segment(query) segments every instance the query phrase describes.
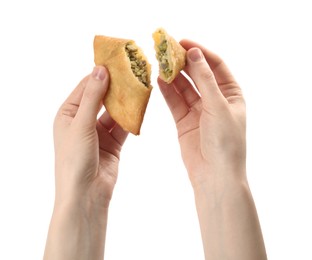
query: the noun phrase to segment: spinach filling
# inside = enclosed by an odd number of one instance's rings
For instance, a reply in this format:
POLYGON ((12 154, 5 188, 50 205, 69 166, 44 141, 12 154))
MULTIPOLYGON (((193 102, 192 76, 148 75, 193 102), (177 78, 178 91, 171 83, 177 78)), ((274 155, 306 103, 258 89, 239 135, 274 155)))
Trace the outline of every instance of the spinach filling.
POLYGON ((158 59, 160 68, 165 75, 166 77, 170 77, 172 75, 172 71, 169 66, 169 62, 168 60, 169 58, 167 52, 167 40, 163 40, 158 46, 157 59, 158 59))
POLYGON ((138 52, 138 48, 134 45, 130 43, 126 45, 125 49, 128 56, 131 64, 131 68, 133 72, 133 73, 139 80, 141 82, 147 87, 148 87, 148 81, 147 68, 146 66, 147 64, 145 60, 142 60, 142 56, 140 56, 138 52))

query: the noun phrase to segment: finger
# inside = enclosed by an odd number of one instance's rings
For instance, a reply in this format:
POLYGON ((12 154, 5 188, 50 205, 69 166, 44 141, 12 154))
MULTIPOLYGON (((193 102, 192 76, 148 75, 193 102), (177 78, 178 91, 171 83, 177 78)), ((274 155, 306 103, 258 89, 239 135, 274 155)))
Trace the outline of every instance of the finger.
POLYGON ((212 71, 221 64, 223 64, 225 70, 228 70, 225 65, 223 61, 219 56, 212 52, 206 49, 206 48, 199 44, 195 42, 188 40, 185 39, 181 41, 180 42, 184 49, 188 50, 193 48, 197 48, 201 49, 202 53, 204 54, 205 58, 209 65, 212 71))
POLYGON ((94 126, 97 121, 97 115, 102 104, 103 99, 108 87, 109 76, 107 71, 105 67, 101 66, 94 67, 94 69, 86 85, 75 120, 79 123, 85 126, 94 126))
POLYGON ((176 123, 177 123, 189 113, 189 108, 181 96, 177 92, 174 87, 173 83, 169 84, 167 84, 159 78, 158 79, 158 84, 162 93, 171 112, 176 123))
POLYGON ((220 89, 225 98, 230 102, 234 99, 237 100, 243 99, 243 97, 241 89, 227 66, 221 58, 201 45, 195 42, 188 40, 183 40, 179 43, 187 50, 196 47, 202 50, 204 56, 210 67, 213 72, 220 89))
POLYGON ((125 131, 117 124, 112 128, 110 132, 102 125, 100 121, 99 120, 96 127, 97 131, 99 140, 99 148, 101 152, 105 152, 102 154, 106 154, 108 153, 113 155, 118 158, 120 157, 120 152, 125 141, 129 133, 125 131))
MULTIPOLYGON (((111 117, 107 111, 106 110, 98 120, 99 124, 108 131, 115 140, 122 146, 125 141, 128 134, 128 132, 123 130, 111 117)), ((100 128, 97 130, 101 130, 100 128)))
POLYGON ((107 111, 105 111, 100 117, 98 120, 104 128, 108 130, 108 132, 110 132, 116 124, 116 123, 111 117, 107 111))
POLYGON ((125 131, 116 123, 112 130, 111 131, 111 136, 122 146, 127 138, 129 132, 125 131))
POLYGON ((209 111, 213 111, 213 109, 218 108, 224 104, 225 100, 219 88, 213 73, 209 65, 204 58, 203 54, 199 48, 192 48, 187 51, 187 68, 189 75, 193 80, 201 95, 203 108, 209 111))
POLYGON ((83 79, 71 93, 64 102, 61 106, 59 110, 58 109, 57 117, 61 117, 69 122, 75 117, 79 107, 83 94, 84 90, 89 79, 89 75, 83 79))
POLYGON ((191 108, 197 104, 200 99, 200 96, 188 79, 181 73, 180 72, 173 82, 174 86, 176 90, 183 98, 188 107, 191 108))

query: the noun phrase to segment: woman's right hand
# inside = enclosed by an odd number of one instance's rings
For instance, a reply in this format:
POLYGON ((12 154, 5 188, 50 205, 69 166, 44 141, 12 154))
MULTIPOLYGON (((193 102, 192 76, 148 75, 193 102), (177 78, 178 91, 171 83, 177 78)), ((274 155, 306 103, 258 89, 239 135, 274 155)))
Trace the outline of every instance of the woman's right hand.
POLYGON ((181 44, 187 51, 187 64, 184 70, 188 76, 193 80, 191 81, 181 74, 169 85, 159 79, 158 82, 161 90, 175 120, 183 159, 189 175, 191 182, 194 187, 205 184, 209 184, 216 174, 220 177, 245 179, 246 144, 245 137, 245 104, 241 90, 225 64, 219 57, 198 44, 184 39, 181 44))

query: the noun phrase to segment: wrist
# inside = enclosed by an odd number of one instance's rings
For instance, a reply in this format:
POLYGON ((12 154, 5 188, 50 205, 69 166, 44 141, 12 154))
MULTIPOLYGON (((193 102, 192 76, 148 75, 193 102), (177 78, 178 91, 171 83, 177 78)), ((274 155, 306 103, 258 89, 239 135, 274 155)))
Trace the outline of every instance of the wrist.
POLYGON ((215 203, 221 203, 224 198, 228 196, 232 196, 234 194, 249 192, 249 188, 247 180, 245 171, 240 171, 240 173, 233 174, 228 172, 227 173, 209 174, 211 175, 206 174, 205 177, 199 177, 195 180, 192 181, 192 185, 194 194, 196 200, 215 200, 215 203))
POLYGON ((98 203, 84 197, 78 197, 73 198, 65 199, 56 199, 54 204, 53 215, 52 217, 57 216, 62 216, 62 218, 79 218, 83 219, 85 223, 92 222, 101 222, 108 213, 109 201, 104 204, 98 203))
POLYGON ((197 186, 194 190, 196 206, 201 232, 206 258, 221 259, 266 259, 265 249, 260 226, 252 196, 246 179, 236 179, 210 180, 212 183, 205 183, 197 186))
POLYGON ((66 185, 56 180, 56 191, 54 207, 56 208, 60 207, 71 208, 79 207, 87 211, 100 210, 100 209, 104 211, 108 209, 113 193, 114 185, 109 185, 105 183, 94 181, 91 183, 77 183, 71 184, 65 183, 66 185))
POLYGON ((108 209, 100 209, 92 207, 90 208, 74 203, 63 203, 55 205, 50 225, 45 252, 45 256, 44 259, 74 259, 78 260, 83 259, 103 259, 107 221, 108 209))

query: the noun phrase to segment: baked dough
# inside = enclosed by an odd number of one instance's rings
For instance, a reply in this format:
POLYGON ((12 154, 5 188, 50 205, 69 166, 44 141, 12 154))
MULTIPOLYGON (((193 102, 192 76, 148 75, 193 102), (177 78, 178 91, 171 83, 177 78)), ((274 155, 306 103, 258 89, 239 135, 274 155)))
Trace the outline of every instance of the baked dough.
POLYGON ((139 135, 144 116, 151 92, 152 88, 150 84, 151 71, 151 67, 141 49, 137 46, 133 40, 115 38, 104 36, 95 36, 94 41, 94 60, 96 65, 103 65, 108 69, 110 76, 110 82, 108 90, 103 101, 105 107, 111 116, 125 131, 129 131, 135 135, 139 135))
POLYGON ((159 65, 159 74, 161 79, 167 83, 171 83, 182 69, 183 69, 186 63, 186 50, 173 38, 169 35, 167 33, 163 28, 158 28, 153 34, 154 44, 154 48, 156 52, 156 57, 158 61, 159 65))

